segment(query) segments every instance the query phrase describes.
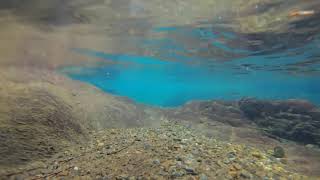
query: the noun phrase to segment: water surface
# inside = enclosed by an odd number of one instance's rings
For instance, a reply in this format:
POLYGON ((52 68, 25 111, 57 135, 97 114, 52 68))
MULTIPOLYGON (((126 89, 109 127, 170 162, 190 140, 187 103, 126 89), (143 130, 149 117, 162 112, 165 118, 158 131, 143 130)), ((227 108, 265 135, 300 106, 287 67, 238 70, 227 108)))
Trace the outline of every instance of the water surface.
POLYGON ((139 46, 151 49, 158 54, 148 55, 135 53, 121 54, 115 54, 88 49, 71 49, 76 53, 89 57, 97 57, 104 61, 111 62, 107 65, 101 65, 93 67, 67 67, 60 69, 74 79, 90 83, 109 93, 130 98, 136 102, 154 106, 173 107, 181 105, 189 101, 198 100, 235 100, 245 97, 253 97, 263 99, 305 99, 317 104, 320 104, 319 64, 318 39, 309 40, 305 45, 283 46, 289 43, 267 45, 254 48, 241 36, 229 31, 213 31, 210 26, 205 28, 179 27, 161 27, 153 29, 153 33, 166 33, 166 37, 158 38, 140 38, 139 46), (202 52, 213 52, 208 55, 202 52))

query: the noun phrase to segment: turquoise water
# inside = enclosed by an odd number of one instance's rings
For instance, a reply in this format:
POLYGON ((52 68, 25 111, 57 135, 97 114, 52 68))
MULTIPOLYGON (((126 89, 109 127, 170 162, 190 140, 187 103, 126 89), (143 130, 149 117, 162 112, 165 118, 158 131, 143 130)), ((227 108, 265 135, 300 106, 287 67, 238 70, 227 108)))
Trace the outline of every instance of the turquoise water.
MULTIPOLYGON (((227 42, 233 42, 237 37, 230 32, 216 33, 210 33, 193 29, 188 32, 190 36, 199 37, 200 41, 210 42, 210 47, 222 52, 228 53, 236 57, 227 59, 221 56, 201 57, 201 54, 193 55, 188 55, 184 43, 170 39, 143 39, 141 44, 145 47, 157 48, 161 51, 161 55, 152 57, 136 54, 115 54, 87 49, 73 49, 74 52, 88 57, 98 57, 103 61, 112 62, 108 65, 104 65, 95 67, 65 67, 60 70, 64 73, 67 73, 71 78, 92 84, 106 92, 121 96, 127 97, 139 103, 155 106, 172 107, 178 106, 193 100, 236 100, 245 97, 253 97, 263 99, 305 99, 320 105, 320 87, 318 70, 319 68, 318 40, 311 41, 303 46, 293 48, 289 48, 273 53, 264 53, 264 49, 252 50, 241 46, 235 47, 227 42), (175 51, 169 53, 168 48, 175 51), (310 65, 309 61, 313 61, 310 65)), ((158 28, 154 31, 161 34, 164 30, 167 33, 175 32, 178 35, 177 28, 158 28)), ((272 46, 268 51, 281 46, 272 46)), ((197 48, 200 53, 204 49, 197 48)))

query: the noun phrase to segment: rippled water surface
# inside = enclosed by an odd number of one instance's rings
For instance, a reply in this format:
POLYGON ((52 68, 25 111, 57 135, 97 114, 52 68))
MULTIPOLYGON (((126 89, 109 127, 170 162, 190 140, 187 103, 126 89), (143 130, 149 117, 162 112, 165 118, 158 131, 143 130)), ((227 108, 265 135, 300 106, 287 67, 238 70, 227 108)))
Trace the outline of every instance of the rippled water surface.
MULTIPOLYGON (((157 34, 165 34, 165 37, 155 38, 141 38, 135 41, 138 46, 152 50, 155 54, 137 53, 126 53, 116 54, 88 49, 71 49, 75 53, 90 57, 98 57, 109 64, 90 67, 63 67, 61 71, 78 80, 90 83, 109 93, 127 97, 137 102, 149 105, 171 107, 181 105, 189 101, 196 100, 222 99, 227 100, 233 100, 245 97, 254 97, 264 99, 306 99, 317 104, 320 104, 320 90, 319 75, 320 65, 319 40, 316 35, 311 39, 301 38, 305 44, 298 43, 294 45, 284 39, 273 42, 265 34, 257 35, 255 43, 250 42, 250 37, 245 35, 210 26, 202 23, 200 27, 158 27, 152 29, 153 37, 158 37, 157 34)), ((277 34, 269 37, 276 38, 277 34)))

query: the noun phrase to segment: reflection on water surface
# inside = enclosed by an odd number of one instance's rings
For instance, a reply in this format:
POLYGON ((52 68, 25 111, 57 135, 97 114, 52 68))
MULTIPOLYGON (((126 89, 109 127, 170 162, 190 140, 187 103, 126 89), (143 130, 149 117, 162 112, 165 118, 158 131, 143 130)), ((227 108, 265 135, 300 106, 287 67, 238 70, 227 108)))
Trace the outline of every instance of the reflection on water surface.
POLYGON ((74 49, 75 52, 89 57, 97 57, 108 62, 112 62, 112 65, 85 68, 75 73, 64 67, 63 71, 68 73, 72 78, 91 83, 105 91, 118 95, 128 97, 139 103, 160 106, 177 106, 193 100, 221 99, 228 100, 235 100, 245 97, 254 97, 264 99, 306 99, 317 104, 320 103, 319 91, 320 87, 317 82, 319 78, 318 48, 319 42, 318 38, 305 40, 305 44, 298 43, 293 45, 276 41, 272 43, 261 34, 254 37, 262 43, 254 47, 243 34, 239 34, 218 28, 208 27, 166 27, 154 28, 154 37, 159 33, 166 33, 165 37, 157 38, 144 38, 135 39, 135 42, 144 48, 157 53, 152 56, 142 55, 114 54, 86 49, 74 49))

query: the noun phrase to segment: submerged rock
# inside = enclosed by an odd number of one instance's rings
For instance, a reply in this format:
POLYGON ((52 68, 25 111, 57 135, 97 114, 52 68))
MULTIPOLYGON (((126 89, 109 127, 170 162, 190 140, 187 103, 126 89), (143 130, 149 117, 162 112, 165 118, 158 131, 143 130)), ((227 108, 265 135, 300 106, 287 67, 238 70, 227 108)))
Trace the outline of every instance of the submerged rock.
POLYGON ((244 99, 239 102, 239 107, 248 119, 254 122, 258 126, 264 129, 266 132, 281 138, 287 139, 307 144, 320 144, 320 126, 318 114, 319 110, 316 106, 306 101, 300 100, 276 101, 267 101, 252 99, 244 99))
POLYGON ((205 174, 201 174, 199 178, 199 180, 208 180, 208 178, 205 174))
POLYGON ((234 127, 248 127, 257 126, 266 133, 269 137, 277 137, 294 141, 306 144, 315 144, 320 145, 320 109, 308 101, 300 100, 273 101, 263 100, 259 100, 251 98, 243 99, 237 102, 217 101, 205 101, 191 102, 180 108, 169 111, 169 117, 172 119, 184 121, 189 121, 193 123, 206 124, 213 126, 220 123, 234 127))
POLYGON ((194 168, 192 167, 187 166, 186 168, 185 166, 185 170, 187 174, 196 175, 198 174, 194 168))
POLYGON ((273 156, 277 158, 281 158, 285 157, 285 153, 284 149, 280 146, 276 146, 274 149, 273 156))

